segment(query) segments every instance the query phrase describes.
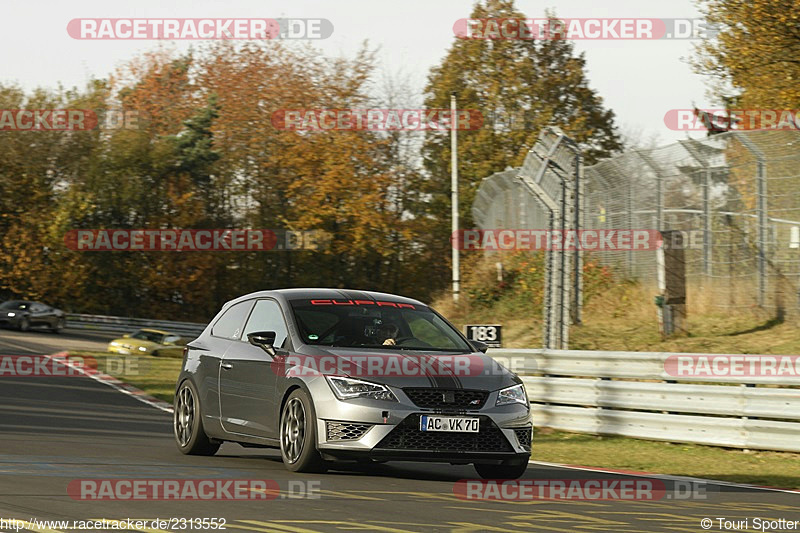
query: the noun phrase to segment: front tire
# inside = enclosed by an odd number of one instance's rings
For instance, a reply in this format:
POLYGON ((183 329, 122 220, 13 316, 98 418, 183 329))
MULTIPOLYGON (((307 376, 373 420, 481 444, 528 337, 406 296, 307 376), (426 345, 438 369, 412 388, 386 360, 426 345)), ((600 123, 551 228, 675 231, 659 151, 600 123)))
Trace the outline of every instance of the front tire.
POLYGON ((202 412, 196 387, 190 380, 185 380, 177 392, 174 402, 173 426, 175 440, 179 450, 186 455, 202 455, 206 456, 215 455, 222 443, 210 439, 205 433, 202 422, 202 412))
POLYGON ((19 323, 18 327, 19 331, 24 332, 25 332, 29 331, 30 327, 30 320, 26 317, 22 317, 19 323))
POLYGON ((296 389, 288 397, 282 411, 280 423, 280 449, 284 465, 289 470, 295 472, 324 472, 327 468, 316 447, 317 438, 316 429, 317 421, 313 404, 306 392, 301 389, 296 389))
POLYGON ((474 467, 479 476, 484 479, 516 479, 522 476, 525 472, 528 466, 527 461, 519 464, 511 464, 507 463, 499 464, 492 464, 478 463, 474 464, 474 467))

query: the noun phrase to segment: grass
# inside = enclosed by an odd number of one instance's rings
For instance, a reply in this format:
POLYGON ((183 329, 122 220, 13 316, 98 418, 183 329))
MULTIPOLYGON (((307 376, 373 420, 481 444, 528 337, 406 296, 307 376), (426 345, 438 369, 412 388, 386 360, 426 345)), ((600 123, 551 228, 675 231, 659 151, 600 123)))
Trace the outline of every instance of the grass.
POLYGON ((692 444, 678 444, 610 436, 597 436, 560 432, 547 429, 537 429, 534 436, 533 459, 540 461, 610 468, 637 470, 656 473, 706 478, 726 481, 795 489, 800 489, 800 462, 796 453, 755 451, 751 452, 692 444))
MULTIPOLYGON (((652 292, 635 284, 620 284, 595 297, 584 306, 582 325, 573 325, 570 329, 569 345, 570 349, 674 352, 800 354, 800 331, 791 320, 782 320, 767 312, 753 308, 730 312, 704 302, 690 302, 688 313, 688 335, 663 340, 659 332, 652 292)), ((503 327, 503 346, 507 348, 528 348, 541 346, 542 322, 540 313, 503 313, 497 309, 474 307, 468 301, 457 306, 446 296, 433 303, 435 307, 459 327, 469 323, 501 323, 503 327)))
POLYGON ((181 369, 182 359, 178 358, 143 356, 124 356, 102 352, 95 352, 73 351, 69 353, 70 357, 83 357, 89 365, 93 366, 90 357, 97 361, 97 369, 146 392, 152 396, 172 404, 176 382, 181 369))

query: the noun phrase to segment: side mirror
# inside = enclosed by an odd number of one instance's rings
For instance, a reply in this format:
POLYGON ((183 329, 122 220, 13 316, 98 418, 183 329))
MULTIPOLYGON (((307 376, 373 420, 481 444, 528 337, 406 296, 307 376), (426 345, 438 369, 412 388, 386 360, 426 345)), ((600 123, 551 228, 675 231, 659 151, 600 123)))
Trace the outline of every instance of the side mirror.
POLYGON ((276 332, 272 331, 264 331, 260 332, 252 332, 247 335, 248 341, 252 344, 261 348, 266 351, 269 355, 274 357, 276 353, 274 346, 276 338, 276 332))
POLYGON ((130 338, 131 336, 132 335, 127 333, 122 335, 123 338, 130 338))
POLYGON ((486 353, 488 349, 488 346, 484 343, 480 341, 474 340, 469 340, 469 343, 474 350, 479 351, 483 353, 486 353))

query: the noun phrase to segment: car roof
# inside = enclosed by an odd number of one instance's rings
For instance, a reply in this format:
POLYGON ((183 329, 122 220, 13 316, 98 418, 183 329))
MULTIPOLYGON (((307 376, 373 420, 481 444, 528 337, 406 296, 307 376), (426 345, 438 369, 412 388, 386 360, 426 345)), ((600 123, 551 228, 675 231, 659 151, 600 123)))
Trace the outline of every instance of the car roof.
POLYGON ((172 333, 163 330, 159 330, 150 328, 140 328, 139 331, 143 331, 161 334, 166 335, 172 333))
POLYGON ((227 303, 226 306, 244 300, 261 297, 273 297, 288 301, 310 299, 362 300, 384 301, 398 303, 404 303, 423 306, 428 305, 417 300, 397 295, 387 293, 349 289, 319 288, 292 288, 288 289, 279 289, 255 292, 241 296, 227 303))

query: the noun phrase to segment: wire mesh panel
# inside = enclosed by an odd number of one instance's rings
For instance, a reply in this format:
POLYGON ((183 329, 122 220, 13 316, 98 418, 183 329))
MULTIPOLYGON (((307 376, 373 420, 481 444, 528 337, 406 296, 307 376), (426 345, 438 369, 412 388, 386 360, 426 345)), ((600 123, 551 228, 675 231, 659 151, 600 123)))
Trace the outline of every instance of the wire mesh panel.
MULTIPOLYGON (((684 231, 685 255, 690 301, 713 307, 746 309, 756 306, 783 312, 800 308, 800 156, 800 131, 754 131, 725 133, 700 140, 686 140, 655 149, 633 151, 585 168, 587 189, 585 223, 587 228, 630 228, 684 231)), ((655 288, 657 281, 655 254, 651 251, 606 252, 598 255, 597 260, 614 267, 619 273, 655 288)))
MULTIPOLYGON (((568 185, 581 181, 567 178, 576 153, 559 149, 559 134, 548 129, 534 146, 520 169, 506 171, 484 181, 475 203, 475 218, 480 228, 558 228, 562 222, 565 228, 679 230, 683 233, 689 303, 707 308, 736 309, 762 308, 779 313, 800 312, 800 131, 763 131, 731 132, 697 140, 689 139, 653 149, 634 150, 583 169, 583 193, 575 197, 580 188, 568 185), (565 191, 577 209, 579 220, 571 223, 550 219, 564 204, 565 191), (532 192, 532 184, 554 203, 550 209, 532 192)), ((656 291, 658 280, 656 254, 653 250, 605 250, 592 253, 592 260, 612 267, 620 276, 636 280, 656 291)), ((561 268, 549 261, 551 268, 561 268)))
MULTIPOLYGON (((507 229, 530 229, 563 231, 579 229, 584 218, 582 212, 583 192, 580 151, 575 143, 556 128, 546 128, 528 154, 521 168, 497 173, 483 180, 473 205, 473 216, 479 228, 484 230, 507 229)), ((543 335, 544 348, 568 348, 569 324, 580 320, 582 260, 582 251, 546 249, 543 335)))

